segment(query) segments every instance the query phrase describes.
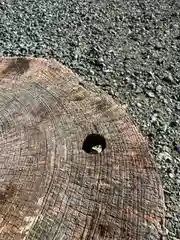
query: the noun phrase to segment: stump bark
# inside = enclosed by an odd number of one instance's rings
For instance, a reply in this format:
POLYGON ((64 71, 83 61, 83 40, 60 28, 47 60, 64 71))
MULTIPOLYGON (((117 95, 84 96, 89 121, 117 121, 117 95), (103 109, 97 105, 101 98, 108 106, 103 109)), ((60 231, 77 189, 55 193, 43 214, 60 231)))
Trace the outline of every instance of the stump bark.
POLYGON ((165 209, 163 192, 161 182, 150 156, 147 142, 141 135, 131 121, 124 109, 109 96, 93 85, 82 82, 80 78, 66 67, 54 60, 26 58, 0 58, 0 208, 0 239, 5 240, 72 240, 99 240, 103 239, 132 240, 163 239, 164 227, 164 215, 165 209))

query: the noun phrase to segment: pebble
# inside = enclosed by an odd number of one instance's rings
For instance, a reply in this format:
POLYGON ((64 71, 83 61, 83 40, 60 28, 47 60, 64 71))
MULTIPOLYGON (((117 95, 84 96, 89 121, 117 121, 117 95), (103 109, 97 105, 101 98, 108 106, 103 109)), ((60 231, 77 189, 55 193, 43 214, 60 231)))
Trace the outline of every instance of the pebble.
POLYGON ((174 80, 172 75, 169 71, 163 78, 164 81, 168 83, 174 83, 174 80))
POLYGON ((154 98, 155 96, 155 94, 153 92, 149 91, 148 90, 147 94, 149 97, 154 98))
POLYGON ((156 91, 160 93, 162 89, 162 86, 161 85, 157 85, 156 87, 156 91))
POLYGON ((169 177, 172 178, 176 177, 175 176, 173 173, 169 173, 169 177))
POLYGON ((172 218, 173 217, 172 214, 168 213, 166 214, 166 218, 172 218))
POLYGON ((169 147, 165 145, 165 146, 162 147, 162 150, 165 152, 170 153, 171 151, 170 147, 169 147))
POLYGON ((138 102, 137 105, 139 108, 142 107, 142 104, 138 102))
POLYGON ((168 100, 164 98, 163 97, 163 102, 166 104, 168 104, 168 100))
POLYGON ((101 145, 95 145, 97 146, 93 146, 92 149, 93 150, 97 153, 101 153, 102 151, 103 150, 101 145))
POLYGON ((178 110, 180 110, 180 103, 177 103, 176 108, 178 110))
POLYGON ((160 152, 162 153, 159 153, 157 157, 159 160, 160 161, 162 162, 164 160, 170 160, 171 162, 172 158, 171 155, 169 153, 165 152, 160 152))

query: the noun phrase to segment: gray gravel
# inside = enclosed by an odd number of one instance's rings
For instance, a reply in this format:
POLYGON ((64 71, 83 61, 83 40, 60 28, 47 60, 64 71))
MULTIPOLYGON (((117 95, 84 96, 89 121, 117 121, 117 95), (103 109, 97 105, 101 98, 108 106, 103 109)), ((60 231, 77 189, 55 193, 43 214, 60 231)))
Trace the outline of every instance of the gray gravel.
POLYGON ((165 192, 167 211, 167 227, 169 231, 168 239, 180 239, 180 144, 180 99, 180 0, 103 0, 99 1, 91 0, 8 0, 4 1, 0 0, 0 55, 18 55, 23 56, 27 55, 51 57, 56 58, 84 77, 84 81, 90 81, 94 82, 126 106, 134 121, 143 133, 149 140, 152 154, 161 175, 165 192))

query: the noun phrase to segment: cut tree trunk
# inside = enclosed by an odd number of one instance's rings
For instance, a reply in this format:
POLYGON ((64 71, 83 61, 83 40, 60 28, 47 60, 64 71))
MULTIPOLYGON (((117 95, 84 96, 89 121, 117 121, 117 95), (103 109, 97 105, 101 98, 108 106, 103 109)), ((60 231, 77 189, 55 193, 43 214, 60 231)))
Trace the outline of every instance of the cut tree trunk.
POLYGON ((85 83, 69 69, 54 60, 27 58, 0 58, 0 208, 0 240, 7 240, 89 240, 113 239, 122 240, 148 240, 163 239, 165 206, 161 182, 150 156, 147 142, 141 135, 131 121, 124 109, 109 96, 93 85, 85 83))

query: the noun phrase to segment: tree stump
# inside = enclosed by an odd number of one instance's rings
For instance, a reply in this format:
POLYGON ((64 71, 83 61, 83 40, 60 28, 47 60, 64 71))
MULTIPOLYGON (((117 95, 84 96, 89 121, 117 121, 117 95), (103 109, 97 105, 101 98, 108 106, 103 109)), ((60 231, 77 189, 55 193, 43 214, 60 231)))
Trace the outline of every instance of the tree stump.
POLYGON ((27 58, 0 58, 0 208, 0 240, 93 240, 110 239, 135 240, 162 239, 164 231, 164 215, 165 209, 163 193, 161 182, 150 156, 147 143, 132 123, 124 109, 109 96, 93 85, 82 82, 80 78, 66 67, 54 60, 27 58))

